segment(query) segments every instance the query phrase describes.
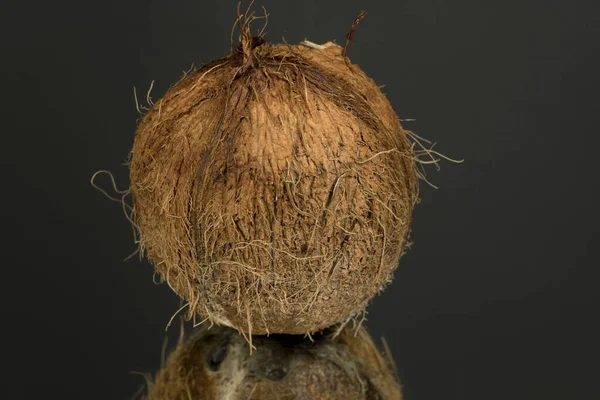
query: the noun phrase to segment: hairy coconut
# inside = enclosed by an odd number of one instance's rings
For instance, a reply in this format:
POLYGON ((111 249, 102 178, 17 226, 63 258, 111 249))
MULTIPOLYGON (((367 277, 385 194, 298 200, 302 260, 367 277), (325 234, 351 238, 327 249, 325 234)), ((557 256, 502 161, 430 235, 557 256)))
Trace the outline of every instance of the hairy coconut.
POLYGON ((149 387, 148 400, 226 399, 231 400, 269 399, 292 400, 312 399, 383 400, 401 400, 400 386, 390 371, 389 366, 379 352, 366 331, 361 328, 355 336, 354 330, 346 329, 334 340, 330 334, 314 336, 313 341, 298 335, 287 335, 255 336, 256 349, 250 354, 248 344, 238 332, 228 327, 216 326, 211 329, 204 328, 177 347, 149 387))
POLYGON ((245 25, 240 46, 222 59, 216 60, 178 81, 145 115, 139 123, 130 160, 130 174, 135 222, 139 230, 141 247, 153 261, 160 276, 186 301, 190 312, 250 333, 312 333, 362 312, 370 299, 390 280, 407 243, 413 206, 417 199, 417 177, 411 144, 388 100, 373 81, 358 66, 351 63, 337 44, 267 44, 262 37, 252 37, 245 25))

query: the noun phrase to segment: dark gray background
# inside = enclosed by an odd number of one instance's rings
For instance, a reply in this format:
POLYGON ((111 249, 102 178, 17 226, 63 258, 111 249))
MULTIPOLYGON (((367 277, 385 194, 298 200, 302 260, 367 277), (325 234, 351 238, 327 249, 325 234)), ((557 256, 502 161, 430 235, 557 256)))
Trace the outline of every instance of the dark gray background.
MULTIPOLYGON (((422 185, 422 203, 417 207, 413 228, 414 247, 402 260, 393 284, 370 306, 367 325, 375 337, 386 336, 397 362, 407 400, 448 399, 600 399, 596 320, 599 255, 598 169, 596 158, 599 128, 599 7, 597 1, 477 1, 473 0, 335 1, 261 1, 270 13, 268 41, 341 41, 361 8, 370 13, 359 26, 349 56, 384 88, 400 118, 417 118, 405 127, 438 143, 437 148, 449 156, 467 160, 462 164, 442 163, 442 171, 428 170, 439 191, 422 185)), ((235 1, 135 1, 2 1, 0 12, 1 51, 0 56, 3 256, 2 321, 4 375, 3 398, 129 399, 144 380, 128 371, 154 372, 159 366, 165 326, 180 302, 166 285, 153 285, 151 266, 137 259, 121 262, 134 248, 130 227, 118 207, 89 186, 89 179, 97 169, 111 169, 121 189, 128 185, 125 162, 138 118, 131 92, 134 85, 143 95, 153 79, 156 99, 194 63, 199 66, 228 52, 235 1)), ((110 182, 103 176, 98 183, 107 188, 110 182)))

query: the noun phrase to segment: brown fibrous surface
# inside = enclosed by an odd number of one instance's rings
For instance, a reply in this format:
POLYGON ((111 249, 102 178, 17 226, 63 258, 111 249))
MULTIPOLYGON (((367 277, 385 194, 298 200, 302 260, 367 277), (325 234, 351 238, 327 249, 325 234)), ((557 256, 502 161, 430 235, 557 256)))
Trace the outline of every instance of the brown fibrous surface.
POLYGON ((417 176, 411 143, 386 97, 371 78, 342 55, 342 47, 330 42, 320 46, 267 44, 262 37, 253 37, 244 29, 240 46, 223 58, 210 63, 179 80, 140 120, 130 158, 130 174, 135 223, 138 228, 140 247, 153 262, 159 275, 187 303, 188 318, 197 315, 253 334, 316 332, 360 313, 371 298, 389 282, 407 245, 413 207, 417 200, 417 176))

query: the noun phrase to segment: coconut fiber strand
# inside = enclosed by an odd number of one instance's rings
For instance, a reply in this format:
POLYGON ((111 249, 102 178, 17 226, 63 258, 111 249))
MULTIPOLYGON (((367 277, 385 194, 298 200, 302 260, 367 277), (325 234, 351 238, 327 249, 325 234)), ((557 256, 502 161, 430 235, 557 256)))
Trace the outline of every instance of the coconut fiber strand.
POLYGON ((214 322, 255 334, 314 332, 358 314, 373 296, 389 282, 407 243, 413 207, 417 199, 417 177, 411 144, 388 100, 372 79, 346 57, 341 46, 331 42, 319 46, 306 42, 296 45, 266 43, 262 37, 251 37, 247 26, 242 27, 241 44, 225 57, 210 63, 181 79, 147 112, 138 125, 130 160, 130 175, 135 217, 141 248, 155 264, 157 272, 188 304, 188 317, 197 314, 214 322))
POLYGON ((158 374, 154 383, 150 383, 148 400, 217 400, 221 399, 260 400, 264 399, 297 400, 332 400, 336 399, 359 400, 401 400, 400 386, 390 371, 390 367, 380 354, 366 331, 362 329, 355 335, 354 329, 346 329, 335 340, 329 335, 316 335, 313 342, 296 335, 274 335, 256 338, 256 350, 250 354, 246 340, 234 330, 226 327, 214 327, 210 329, 203 328, 174 351, 158 374))

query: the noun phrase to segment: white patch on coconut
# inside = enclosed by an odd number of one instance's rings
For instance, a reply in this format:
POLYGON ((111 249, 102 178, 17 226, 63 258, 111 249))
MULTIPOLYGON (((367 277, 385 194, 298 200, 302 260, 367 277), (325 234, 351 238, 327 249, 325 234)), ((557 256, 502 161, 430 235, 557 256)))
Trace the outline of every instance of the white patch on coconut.
POLYGON ((237 342, 229 348, 229 355, 225 363, 223 364, 222 369, 227 372, 227 376, 223 381, 219 382, 219 390, 217 394, 217 399, 222 400, 232 400, 237 398, 238 389, 243 382, 246 375, 246 370, 241 361, 245 359, 243 353, 247 351, 242 344, 243 342, 237 342))
POLYGON ((220 314, 222 315, 215 315, 213 316, 213 320, 216 324, 223 325, 228 327, 235 328, 228 318, 227 320, 227 318, 224 315, 220 314))

